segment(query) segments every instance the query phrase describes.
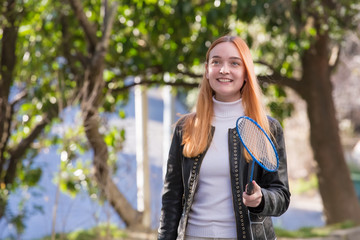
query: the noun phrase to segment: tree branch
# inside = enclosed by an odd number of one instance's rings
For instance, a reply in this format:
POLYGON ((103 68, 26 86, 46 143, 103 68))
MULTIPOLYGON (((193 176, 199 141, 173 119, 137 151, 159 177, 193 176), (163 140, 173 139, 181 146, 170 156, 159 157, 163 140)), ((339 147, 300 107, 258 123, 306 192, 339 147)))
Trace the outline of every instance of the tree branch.
POLYGON ((340 45, 338 45, 334 46, 331 50, 331 53, 329 61, 329 65, 330 69, 331 72, 335 70, 340 61, 341 47, 340 45))
POLYGON ((15 95, 14 99, 11 103, 11 108, 13 109, 15 105, 23 99, 28 95, 28 92, 25 90, 24 90, 19 93, 15 95))
POLYGON ((192 73, 188 71, 182 72, 184 71, 177 71, 176 73, 182 74, 192 78, 202 78, 203 76, 203 74, 198 74, 192 73))
POLYGON ((16 61, 16 56, 15 52, 16 48, 16 43, 18 35, 18 31, 19 27, 17 25, 16 20, 23 15, 16 11, 16 1, 8 0, 6 6, 5 19, 6 17, 7 24, 4 25, 2 31, 1 51, 0 66, 0 76, 1 74, 0 83, 0 97, 7 99, 9 94, 11 84, 13 80, 13 72, 15 67, 16 61))
POLYGON ((275 73, 271 75, 263 75, 257 76, 257 77, 260 82, 264 82, 266 83, 289 87, 295 90, 295 91, 299 91, 300 89, 300 81, 295 79, 286 77, 279 74, 275 74, 275 73))
POLYGON ((269 68, 273 73, 270 75, 261 75, 257 76, 258 80, 261 82, 265 82, 271 84, 276 84, 282 86, 286 86, 291 88, 295 90, 295 91, 299 91, 300 89, 300 80, 298 80, 294 78, 290 78, 282 75, 278 72, 276 70, 272 65, 267 63, 264 61, 259 60, 254 62, 265 66, 269 68))
POLYGON ((11 123, 12 123, 11 119, 12 113, 12 109, 6 100, 4 102, 4 99, 0 98, 0 117, 1 115, 0 122, 0 172, 0 178, 2 183, 2 181, 1 176, 5 162, 4 154, 7 144, 9 137, 10 139, 11 123))
POLYGON ((79 56, 77 52, 75 56, 71 54, 71 41, 70 43, 71 36, 68 29, 69 28, 69 24, 67 16, 62 12, 60 12, 60 19, 62 38, 62 48, 64 56, 66 59, 71 72, 75 75, 77 74, 78 70, 76 66, 76 61, 78 60, 82 63, 83 67, 87 60, 86 57, 82 56, 83 55, 79 56))
POLYGON ((99 67, 99 62, 103 62, 104 55, 105 55, 108 49, 110 36, 114 21, 114 19, 117 9, 117 3, 113 1, 111 8, 107 7, 105 7, 105 11, 103 25, 103 29, 101 41, 96 46, 96 50, 95 57, 93 57, 92 62, 93 67, 99 67))
POLYGON ((199 87, 199 83, 189 83, 181 81, 182 82, 173 82, 159 81, 143 80, 139 82, 134 82, 123 87, 111 90, 115 93, 120 93, 126 91, 135 86, 140 85, 147 85, 145 86, 154 85, 164 85, 178 87, 182 87, 190 89, 199 87))
POLYGON ((29 149, 31 145, 37 137, 41 134, 43 130, 51 121, 57 114, 58 112, 54 105, 54 109, 51 110, 43 116, 43 120, 35 126, 31 133, 25 138, 21 140, 21 141, 17 146, 13 148, 8 150, 9 154, 10 154, 9 163, 8 169, 7 169, 5 177, 5 184, 7 184, 12 183, 16 175, 16 168, 18 161, 19 163, 20 158, 24 156, 25 152, 29 149))
POLYGON ((95 47, 97 44, 98 40, 96 34, 96 30, 94 26, 89 22, 83 10, 83 8, 82 4, 80 0, 69 0, 71 6, 74 11, 75 15, 79 21, 81 26, 82 27, 89 42, 91 49, 95 49, 95 47))
POLYGON ((109 40, 112 29, 114 23, 114 19, 116 15, 118 3, 117 2, 113 2, 109 12, 109 8, 107 7, 105 12, 104 21, 104 28, 102 40, 103 41, 103 45, 106 46, 106 50, 107 49, 109 42, 109 40))

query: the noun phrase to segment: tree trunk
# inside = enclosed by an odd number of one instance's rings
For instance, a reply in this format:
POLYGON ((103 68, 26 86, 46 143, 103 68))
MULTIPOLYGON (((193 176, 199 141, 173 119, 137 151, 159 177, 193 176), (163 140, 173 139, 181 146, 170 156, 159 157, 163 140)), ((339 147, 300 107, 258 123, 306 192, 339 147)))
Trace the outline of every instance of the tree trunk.
MULTIPOLYGON (((142 224, 142 214, 134 209, 122 193, 121 193, 116 185, 111 178, 109 171, 107 162, 108 158, 108 153, 107 146, 101 133, 98 131, 99 127, 99 117, 97 111, 97 107, 90 109, 86 108, 82 108, 84 119, 84 126, 87 138, 93 150, 93 161, 95 173, 95 179, 101 192, 124 222, 129 229, 143 229, 142 224)), ((101 94, 102 87, 97 90, 92 90, 101 94)), ((97 81, 102 81, 102 77, 98 76, 97 81)))
MULTIPOLYGON (((5 174, 4 172, 7 164, 9 168, 13 166, 16 167, 16 162, 8 162, 5 158, 5 151, 10 137, 12 113, 11 105, 9 104, 8 99, 10 89, 13 79, 13 73, 16 62, 16 57, 15 52, 18 33, 18 28, 15 24, 15 1, 9 0, 7 4, 5 17, 8 23, 3 28, 1 49, 0 66, 0 184, 7 184, 4 178, 5 174)), ((2 196, 0 198, 0 219, 4 216, 7 199, 2 196)))
POLYGON ((315 42, 310 49, 305 51, 302 59, 303 75, 301 82, 300 94, 305 100, 307 104, 307 111, 310 123, 310 135, 311 145, 314 152, 315 159, 318 164, 317 174, 319 183, 319 189, 323 202, 325 215, 327 224, 330 224, 350 220, 360 224, 360 207, 345 159, 339 134, 338 122, 336 118, 336 114, 332 94, 332 88, 330 76, 330 68, 328 62, 328 36, 326 32, 325 34, 319 35, 315 42))
MULTIPOLYGON (((24 11, 19 12, 17 9, 24 7, 20 4, 13 0, 7 0, 5 13, 6 23, 3 24, 3 37, 1 42, 0 73, 0 184, 6 186, 12 184, 16 177, 18 164, 20 164, 31 145, 42 132, 45 127, 50 123, 52 119, 58 115, 58 108, 55 104, 49 111, 43 115, 43 120, 36 125, 28 136, 23 138, 22 140, 11 148, 9 148, 8 143, 11 135, 12 127, 12 123, 14 116, 14 107, 21 101, 19 100, 26 98, 27 92, 25 91, 14 96, 11 102, 9 102, 9 96, 14 77, 14 70, 16 66, 16 45, 18 37, 18 32, 21 19, 22 20, 24 11)), ((0 196, 0 219, 4 216, 7 203, 7 196, 0 196)))
MULTIPOLYGON (((9 0, 7 4, 5 17, 7 22, 2 29, 3 33, 3 37, 1 42, 0 73, 0 176, 3 176, 2 172, 6 164, 4 155, 5 151, 10 135, 12 111, 8 98, 10 91, 10 87, 13 81, 13 74, 16 62, 16 57, 15 52, 16 48, 16 44, 18 33, 18 28, 15 24, 16 20, 15 1, 9 0)), ((4 181, 3 179, 0 179, 0 183, 4 181)))
POLYGON ((143 214, 134 209, 112 180, 107 162, 108 158, 108 149, 103 136, 99 131, 100 119, 98 110, 102 103, 103 88, 105 83, 103 79, 104 62, 105 55, 108 49, 108 44, 117 6, 116 4, 112 6, 110 11, 105 12, 103 27, 103 35, 101 39, 97 39, 96 32, 86 17, 80 0, 71 0, 70 2, 73 9, 79 22, 86 34, 88 42, 90 46, 88 55, 89 59, 84 73, 81 92, 81 109, 83 117, 83 123, 87 139, 93 151, 93 161, 95 173, 95 179, 101 192, 121 218, 129 229, 135 229, 144 230, 142 223, 143 214))

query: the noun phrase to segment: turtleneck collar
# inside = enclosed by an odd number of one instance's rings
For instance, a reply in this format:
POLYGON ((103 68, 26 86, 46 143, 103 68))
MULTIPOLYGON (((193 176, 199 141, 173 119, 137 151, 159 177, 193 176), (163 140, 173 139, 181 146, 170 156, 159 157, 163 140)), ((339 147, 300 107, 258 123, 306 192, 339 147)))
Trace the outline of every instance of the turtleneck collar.
POLYGON ((239 117, 244 115, 244 109, 242 104, 242 100, 241 98, 238 100, 231 102, 223 102, 216 100, 214 96, 213 97, 213 103, 214 115, 215 117, 228 118, 235 117, 239 117))

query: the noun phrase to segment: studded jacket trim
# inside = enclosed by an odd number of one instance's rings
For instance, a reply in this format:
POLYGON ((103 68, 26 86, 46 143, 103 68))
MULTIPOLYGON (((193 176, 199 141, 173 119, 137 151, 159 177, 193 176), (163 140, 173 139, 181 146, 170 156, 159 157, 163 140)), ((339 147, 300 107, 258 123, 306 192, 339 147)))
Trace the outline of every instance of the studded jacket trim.
MULTIPOLYGON (((272 223, 271 216, 279 216, 287 210, 290 202, 290 195, 288 183, 285 146, 282 129, 278 121, 269 117, 270 126, 279 157, 279 168, 277 172, 268 172, 255 164, 253 179, 262 187, 263 200, 259 207, 255 208, 249 208, 244 205, 242 201, 242 194, 248 181, 248 178, 251 165, 247 163, 243 156, 243 147, 237 135, 236 129, 229 129, 228 135, 230 170, 234 211, 237 229, 237 239, 265 239, 269 240, 276 239, 272 223)), ((158 240, 173 240, 178 239, 183 240, 185 236, 185 232, 189 214, 193 201, 199 178, 199 173, 202 161, 206 153, 206 150, 198 156, 191 158, 187 158, 182 155, 183 146, 181 145, 182 137, 181 125, 179 123, 175 130, 169 153, 169 157, 167 165, 167 172, 165 176, 162 203, 158 240)), ((213 126, 212 135, 215 129, 213 126)))

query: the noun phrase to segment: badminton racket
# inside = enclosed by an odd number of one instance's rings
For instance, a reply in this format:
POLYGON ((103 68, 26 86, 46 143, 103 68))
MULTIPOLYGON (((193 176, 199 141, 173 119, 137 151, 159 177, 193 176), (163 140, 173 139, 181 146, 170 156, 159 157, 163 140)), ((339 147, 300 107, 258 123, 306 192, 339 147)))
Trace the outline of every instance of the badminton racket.
POLYGON ((243 116, 238 118, 236 124, 236 128, 241 142, 246 150, 250 155, 252 159, 251 173, 249 182, 247 188, 247 194, 251 195, 253 191, 253 182, 252 184, 255 162, 261 166, 261 167, 270 172, 274 172, 277 171, 279 164, 279 158, 274 144, 271 139, 262 127, 254 120, 247 116, 243 116))

